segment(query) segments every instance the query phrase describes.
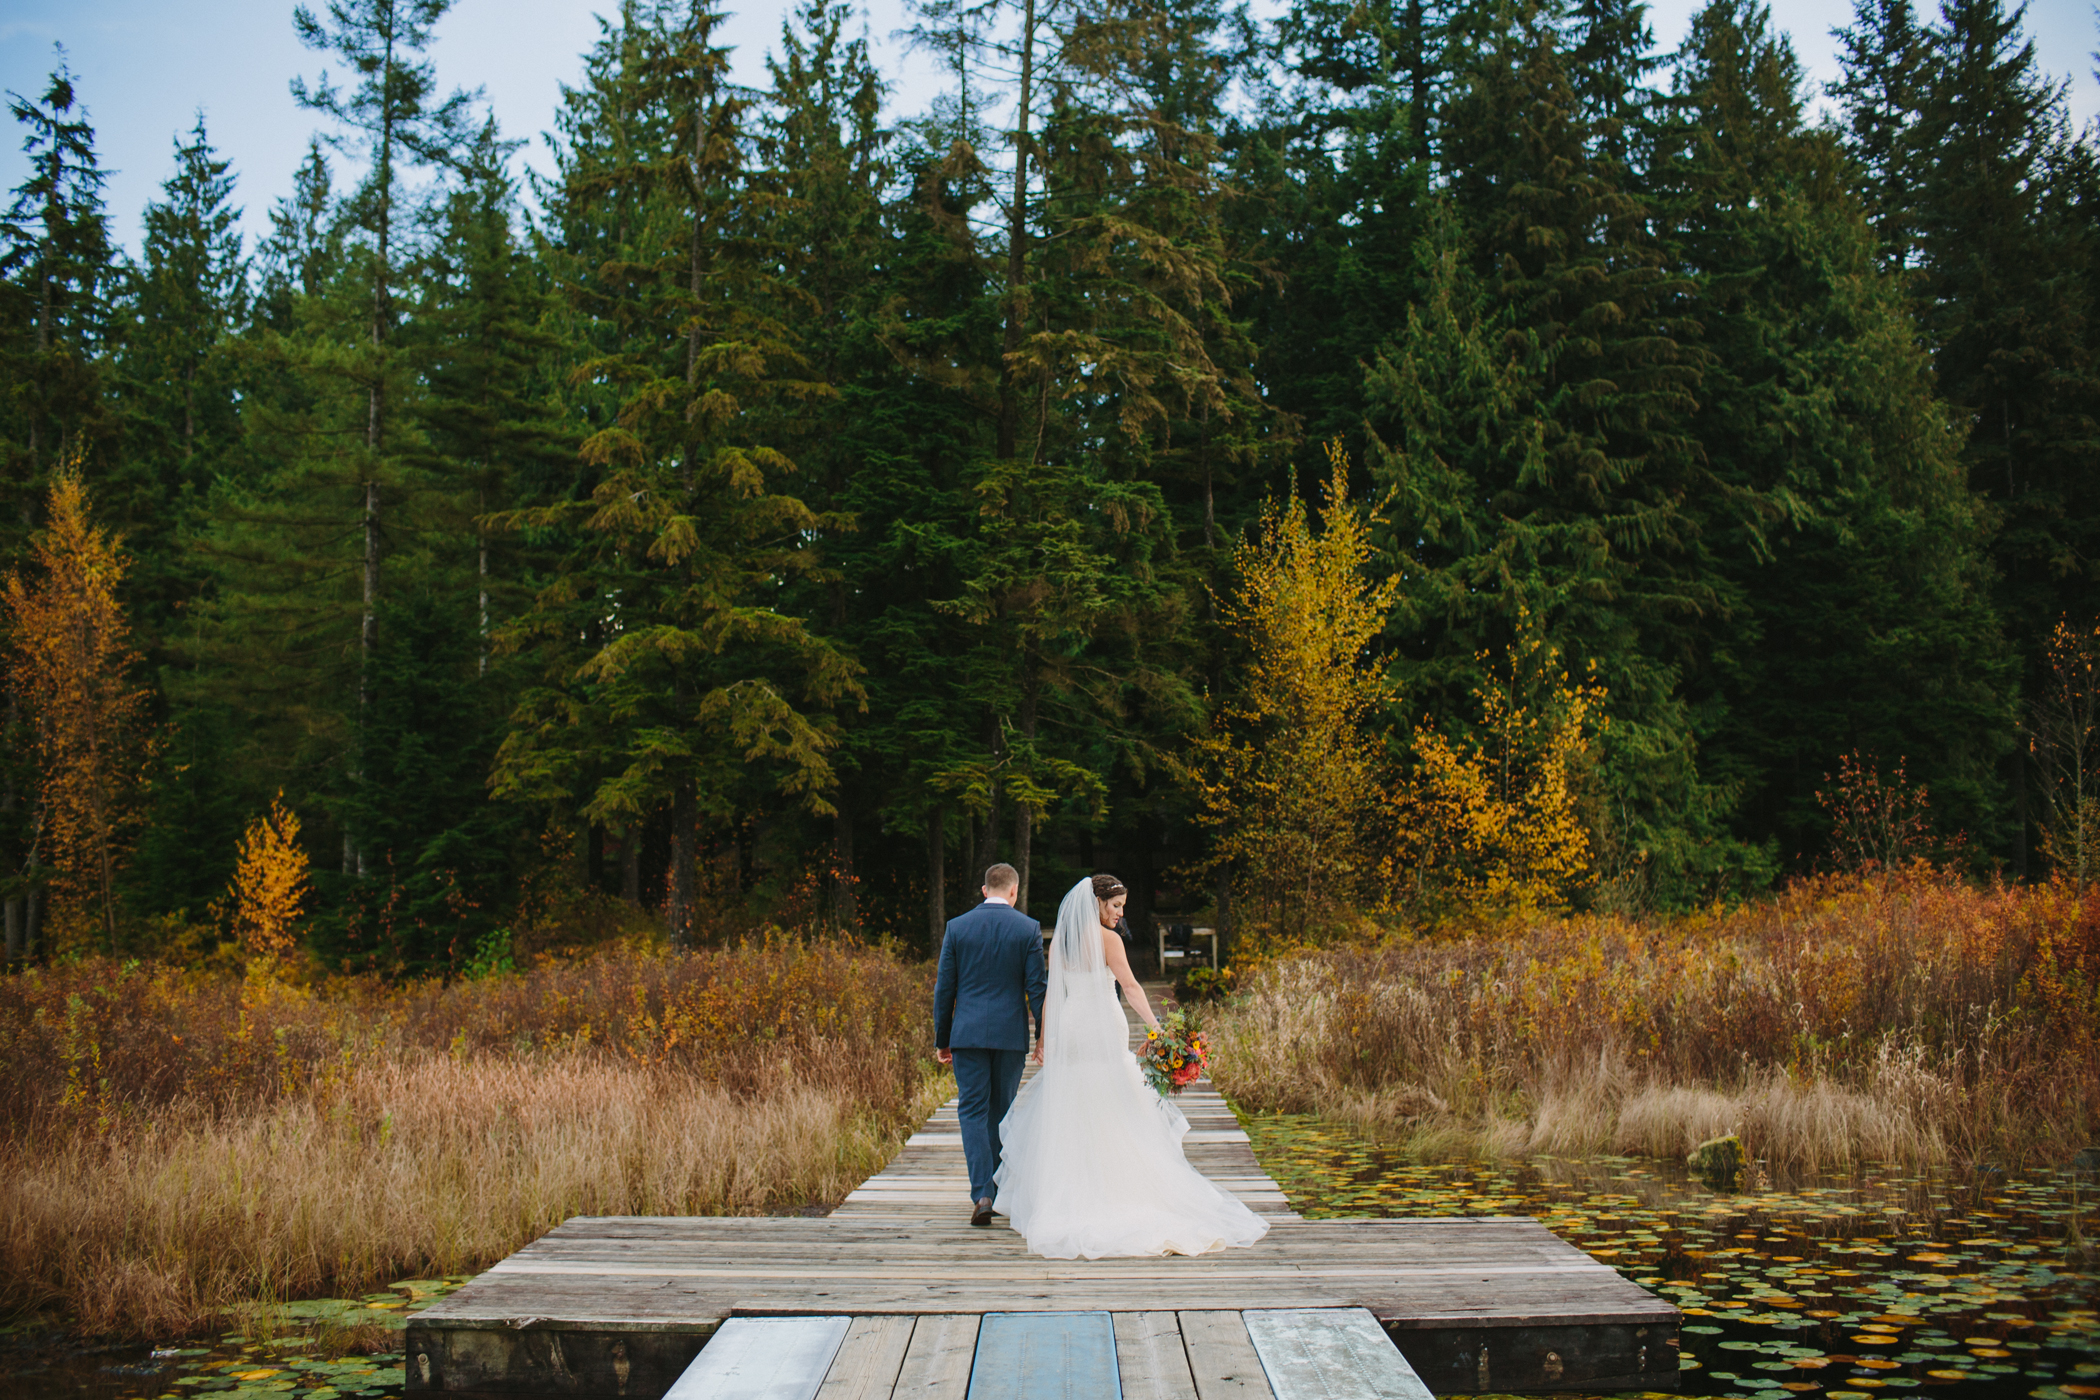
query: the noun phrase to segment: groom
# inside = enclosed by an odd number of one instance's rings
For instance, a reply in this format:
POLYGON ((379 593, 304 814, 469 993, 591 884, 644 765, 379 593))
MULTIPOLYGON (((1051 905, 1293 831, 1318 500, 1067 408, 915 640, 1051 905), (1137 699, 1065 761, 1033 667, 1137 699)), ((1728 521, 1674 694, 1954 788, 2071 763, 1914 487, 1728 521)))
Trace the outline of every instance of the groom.
POLYGON ((1029 1044, 1031 1019, 1039 1031, 1046 983, 1041 931, 1035 920, 1013 908, 1019 879, 1013 866, 1001 863, 987 868, 982 889, 984 903, 948 922, 940 951, 935 1000, 937 1059, 944 1065, 952 1064, 958 1087, 958 1114, 973 1203, 972 1226, 989 1226, 993 1215, 994 1175, 1000 1160, 999 1126, 1018 1091, 1029 1044))

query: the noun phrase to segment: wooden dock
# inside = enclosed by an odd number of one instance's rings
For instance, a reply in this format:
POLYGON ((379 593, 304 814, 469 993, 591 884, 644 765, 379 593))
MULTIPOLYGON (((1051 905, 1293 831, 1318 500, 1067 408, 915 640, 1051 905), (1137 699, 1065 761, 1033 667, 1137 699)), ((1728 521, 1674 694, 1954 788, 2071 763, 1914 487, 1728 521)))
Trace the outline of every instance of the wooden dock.
POLYGON ((1032 1255, 1001 1219, 987 1230, 967 1225, 968 1193, 953 1100, 934 1115, 889 1164, 826 1217, 575 1217, 409 1322, 407 1389, 493 1397, 596 1396, 663 1398, 722 1324, 738 1318, 850 1319, 850 1324, 804 1334, 837 1337, 825 1359, 820 1399, 982 1400, 997 1388, 970 1382, 982 1318, 1010 1314, 1100 1314, 1113 1336, 1123 1394, 1209 1400, 1273 1400, 1260 1319, 1285 1314, 1333 1319, 1357 1308, 1369 1313, 1433 1393, 1675 1389, 1678 1369, 1677 1310, 1525 1217, 1304 1221, 1260 1166, 1228 1105, 1203 1082, 1179 1096, 1190 1121, 1189 1160, 1273 1223, 1256 1246, 1197 1257, 1049 1261, 1032 1255))

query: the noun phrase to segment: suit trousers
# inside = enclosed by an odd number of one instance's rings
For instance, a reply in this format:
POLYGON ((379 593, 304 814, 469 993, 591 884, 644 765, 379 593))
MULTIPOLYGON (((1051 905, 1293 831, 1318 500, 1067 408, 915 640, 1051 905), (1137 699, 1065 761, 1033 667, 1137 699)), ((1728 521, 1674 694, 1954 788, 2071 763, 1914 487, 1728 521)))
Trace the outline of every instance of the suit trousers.
POLYGON ((953 1067, 958 1087, 958 1119, 970 1182, 970 1195, 973 1202, 993 1196, 1001 1149, 999 1126, 1020 1089, 1027 1051, 957 1047, 952 1050, 953 1067))

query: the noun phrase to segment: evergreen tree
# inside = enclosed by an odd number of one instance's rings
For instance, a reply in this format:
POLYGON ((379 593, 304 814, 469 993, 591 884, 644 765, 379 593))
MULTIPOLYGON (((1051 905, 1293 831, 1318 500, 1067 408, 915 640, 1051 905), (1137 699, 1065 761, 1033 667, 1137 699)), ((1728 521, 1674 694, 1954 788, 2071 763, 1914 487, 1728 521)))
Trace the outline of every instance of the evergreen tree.
POLYGON ((1451 729, 1462 724, 1470 693, 1485 686, 1475 658, 1507 649, 1523 616, 1577 676, 1588 672, 1610 697, 1601 780, 1611 808, 1593 814, 1648 898, 1691 899, 1760 879, 1760 860, 1728 838, 1723 825, 1729 797, 1699 773, 1697 727, 1679 686, 1704 649, 1704 622, 1738 606, 1734 588, 1709 567, 1697 503, 1712 486, 1688 427, 1705 361, 1687 300, 1693 287, 1654 238, 1655 208, 1630 182, 1605 118, 1585 115, 1560 28, 1549 11, 1520 2, 1480 24, 1464 92, 1451 105, 1443 146, 1452 174, 1449 211, 1424 245, 1429 298, 1370 371, 1377 478, 1392 495, 1390 565, 1406 575, 1392 632, 1403 695, 1451 729))
POLYGON ((30 170, 0 222, 0 387, 0 408, 7 453, 4 487, 13 509, 1 513, 28 526, 43 497, 45 474, 67 448, 83 451, 107 436, 112 426, 103 408, 100 356, 108 334, 107 293, 112 261, 94 133, 62 51, 43 95, 34 100, 9 92, 9 110, 23 129, 23 148, 30 170))
POLYGON ((518 571, 502 567, 502 549, 481 518, 516 501, 549 499, 565 489, 575 444, 562 419, 556 358, 566 348, 548 324, 555 313, 555 295, 516 237, 516 191, 502 164, 514 145, 499 139, 491 119, 463 164, 465 179, 445 200, 435 240, 416 268, 420 313, 404 338, 427 391, 416 406, 430 480, 459 482, 460 534, 472 536, 474 589, 470 612, 484 651, 478 670, 487 671, 486 649, 501 594, 508 594, 512 610, 520 601, 518 571))
POLYGON ((1835 28, 1842 79, 1831 88, 1843 114, 1845 147, 1865 177, 1865 198, 1879 241, 1884 267, 1908 268, 1914 255, 1921 151, 1916 130, 1927 47, 1910 0, 1855 0, 1852 25, 1835 28))
POLYGON ((950 876, 966 908, 984 864, 995 858, 988 838, 997 778, 987 717, 996 712, 1011 674, 1011 663, 993 654, 981 632, 941 605, 959 596, 970 543, 981 524, 968 482, 991 449, 996 379, 984 351, 997 344, 999 317, 994 270, 982 256, 967 216, 984 195, 983 169, 932 125, 908 137, 896 161, 909 175, 907 191, 886 213, 887 234, 870 326, 879 353, 861 376, 841 385, 837 415, 853 425, 854 466, 838 504, 852 511, 858 528, 828 541, 828 557, 839 571, 848 632, 866 668, 867 712, 846 717, 846 761, 860 771, 862 790, 880 792, 884 828, 916 831, 924 840, 928 946, 937 949, 948 910, 950 876), (959 859, 948 860, 952 832, 959 859))
MULTIPOLYGON (((363 589, 359 637, 359 713, 372 698, 367 669, 376 640, 390 456, 389 415, 401 370, 388 348, 397 317, 394 297, 404 205, 403 168, 452 166, 469 140, 468 110, 479 95, 460 91, 438 98, 434 68, 427 55, 437 21, 450 9, 452 0, 329 0, 326 24, 303 4, 294 10, 294 28, 305 46, 339 57, 361 77, 349 92, 330 85, 325 74, 311 87, 302 77, 292 80, 292 95, 302 107, 321 113, 362 139, 371 170, 355 201, 356 219, 367 236, 361 268, 369 289, 368 354, 350 362, 350 376, 361 383, 366 403, 362 454, 343 463, 359 478, 362 517, 363 589)), ((346 834, 345 871, 355 862, 346 834)))
POLYGON ((635 824, 667 814, 672 850, 665 918, 674 945, 689 939, 698 893, 696 858, 702 820, 732 817, 750 765, 759 765, 779 794, 828 815, 833 735, 823 712, 856 689, 852 662, 772 603, 780 583, 814 564, 800 536, 834 525, 779 488, 794 463, 776 447, 745 435, 767 401, 819 396, 777 322, 763 314, 769 272, 744 243, 746 101, 726 86, 727 53, 712 42, 720 14, 702 5, 667 5, 647 15, 630 9, 626 23, 644 22, 630 65, 599 67, 579 129, 597 131, 609 115, 634 110, 663 144, 568 151, 562 217, 587 233, 577 252, 603 259, 577 268, 576 297, 602 350, 578 368, 578 379, 615 386, 618 406, 579 451, 598 476, 587 497, 509 514, 513 526, 570 531, 574 544, 556 576, 505 634, 545 669, 518 709, 496 764, 498 794, 563 807, 590 821, 635 824))
POLYGON ((1657 171, 1679 262, 1696 271, 1707 364, 1693 426, 1715 485, 1704 531, 1715 566, 1740 604, 1712 626, 1706 664, 1687 677, 1688 694, 1708 722, 1703 764, 1743 794, 1737 830, 1785 858, 1812 857, 1824 849, 1825 817, 1814 794, 1839 756, 1858 751, 1907 761, 1947 822, 1995 839, 2000 807, 1995 768, 2005 754, 2013 686, 1988 596, 1985 519, 1961 479, 1958 436, 1932 395, 1929 365, 1911 322, 1901 275, 1879 270, 1885 247, 1846 184, 1846 166, 1830 135, 1805 124, 1800 63, 1755 0, 1714 0, 1696 16, 1673 73, 1666 147, 1657 171))
POLYGON ((345 250, 339 209, 333 197, 332 176, 321 140, 315 136, 294 175, 294 194, 277 200, 270 211, 271 233, 258 247, 259 283, 255 304, 259 323, 280 332, 292 329, 294 299, 301 295, 315 297, 336 274, 345 250))
POLYGON ((200 503, 240 436, 235 338, 249 317, 248 263, 243 254, 230 162, 217 156, 200 115, 187 140, 175 141, 176 170, 164 185, 161 199, 146 206, 142 262, 130 273, 118 379, 127 421, 126 452, 109 499, 124 527, 138 563, 133 589, 143 605, 138 615, 143 630, 155 637, 175 624, 174 612, 198 585, 182 559, 178 531, 200 503))
MULTIPOLYGON (((1930 33, 1924 97, 1915 129, 1924 164, 1916 213, 1921 274, 1920 318, 1933 358, 1939 391, 1961 414, 1968 428, 1963 460, 1970 489, 1992 506, 1998 524, 1991 555, 1999 580, 1997 604, 2010 642, 2029 670, 2024 690, 2032 694, 2047 638, 2059 617, 2100 615, 2100 497, 2090 468, 2100 437, 2100 374, 2091 340, 2094 227, 2060 186, 2060 174, 2074 168, 2061 91, 2038 71, 2033 46, 2021 33, 2021 12, 1995 0, 1948 0, 1930 33)), ((2026 763, 2009 764, 2017 830, 2012 852, 2016 871, 2026 871, 2026 763)))
MULTIPOLYGON (((1234 181, 1246 195, 1225 210, 1263 277, 1245 304, 1269 403, 1295 420, 1305 440, 1343 439, 1363 461, 1364 363, 1404 319, 1417 291, 1415 254, 1440 123, 1433 119, 1450 86, 1450 18, 1410 2, 1376 20, 1364 4, 1331 5, 1321 2, 1297 5, 1278 25, 1284 56, 1300 83, 1267 94, 1262 109, 1229 133, 1234 181), (1417 14, 1425 27, 1420 47, 1406 39, 1417 14)), ((1235 527, 1255 508, 1254 491, 1228 512, 1235 527)))
MULTIPOLYGON (((879 334, 889 236, 885 201, 894 172, 889 151, 892 135, 878 123, 884 88, 862 41, 846 37, 852 8, 825 0, 806 0, 782 26, 778 51, 767 59, 772 84, 759 111, 751 181, 766 193, 752 237, 782 268, 775 314, 806 360, 809 377, 833 391, 789 406, 777 423, 798 464, 804 502, 841 526, 813 541, 825 562, 795 605, 837 646, 864 655, 867 610, 897 600, 863 543, 863 531, 888 529, 887 493, 880 485, 863 492, 859 475, 901 447, 885 399, 895 388, 879 334), (860 505, 875 507, 871 519, 859 519, 860 505)), ((859 829, 887 805, 880 794, 891 790, 881 759, 895 711, 853 704, 841 708, 831 840, 831 899, 840 926, 858 926, 859 829)))
POLYGON ((511 688, 489 683, 486 643, 471 612, 457 596, 421 589, 385 607, 374 667, 366 765, 346 812, 368 857, 368 877, 347 891, 320 944, 323 951, 348 964, 399 974, 457 974, 483 937, 501 922, 523 867, 532 855, 533 825, 517 804, 492 800, 488 781, 505 728, 511 688))

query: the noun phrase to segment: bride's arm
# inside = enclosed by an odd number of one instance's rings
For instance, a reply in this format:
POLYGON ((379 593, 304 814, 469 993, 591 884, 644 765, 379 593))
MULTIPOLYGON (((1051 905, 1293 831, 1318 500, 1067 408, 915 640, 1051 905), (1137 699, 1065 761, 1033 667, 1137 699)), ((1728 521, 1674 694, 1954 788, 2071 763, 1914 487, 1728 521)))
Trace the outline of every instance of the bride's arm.
POLYGON ((1132 973, 1121 937, 1112 930, 1104 928, 1102 932, 1104 956, 1108 967, 1122 988, 1130 1004, 1148 1026, 1157 1027, 1158 1023, 1142 988, 1132 973))

